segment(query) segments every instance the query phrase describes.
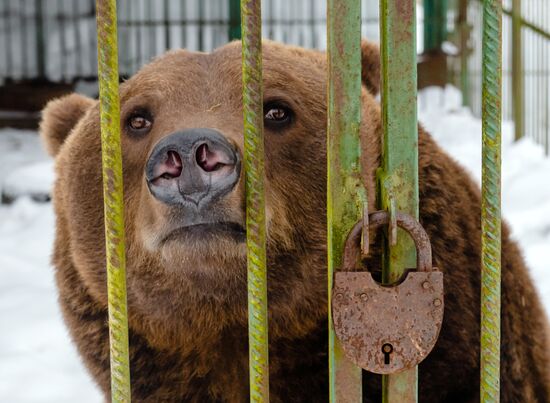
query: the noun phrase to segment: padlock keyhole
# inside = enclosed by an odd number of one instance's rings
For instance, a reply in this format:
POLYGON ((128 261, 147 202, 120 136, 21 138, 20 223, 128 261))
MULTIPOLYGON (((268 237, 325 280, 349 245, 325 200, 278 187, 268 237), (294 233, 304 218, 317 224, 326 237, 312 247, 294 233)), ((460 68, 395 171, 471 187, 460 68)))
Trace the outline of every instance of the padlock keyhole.
POLYGON ((393 351, 393 346, 389 343, 385 343, 382 347, 382 351, 384 355, 384 363, 385 365, 389 365, 390 363, 390 355, 393 351))

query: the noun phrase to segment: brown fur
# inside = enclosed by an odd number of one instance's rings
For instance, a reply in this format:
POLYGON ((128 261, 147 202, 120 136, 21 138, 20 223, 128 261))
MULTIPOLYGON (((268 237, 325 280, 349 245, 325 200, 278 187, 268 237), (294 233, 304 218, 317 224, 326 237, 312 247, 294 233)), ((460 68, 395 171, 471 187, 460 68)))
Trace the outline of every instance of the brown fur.
MULTIPOLYGON (((241 45, 231 43, 210 54, 173 51, 146 66, 121 87, 122 123, 135 108, 147 106, 154 116, 153 130, 144 137, 133 138, 122 128, 132 386, 133 400, 148 402, 242 402, 248 399, 245 245, 219 236, 161 244, 158 239, 178 224, 179 209, 163 205, 151 196, 144 181, 144 166, 155 143, 177 130, 196 127, 216 128, 242 150, 241 45)), ((322 53, 264 41, 264 99, 284 99, 296 113, 295 123, 285 133, 265 132, 268 231, 271 401, 277 402, 327 401, 326 255, 325 176, 326 96, 325 57, 322 53)), ((109 376, 106 280, 105 275, 99 120, 98 103, 73 96, 56 101, 45 109, 42 133, 49 149, 56 157, 57 178, 54 195, 57 229, 53 259, 64 317, 87 367, 106 395, 110 395, 109 376)), ((435 264, 445 272, 445 318, 440 338, 434 351, 420 366, 420 400, 428 402, 477 402, 479 393, 480 193, 468 175, 421 129, 419 141, 420 219, 431 237, 435 264)), ((503 228, 502 402, 548 402, 550 381, 545 316, 519 251, 503 228)), ((378 90, 380 72, 377 48, 363 43, 363 116, 362 125, 364 174, 372 207, 376 206, 374 173, 379 163, 381 135, 380 108, 371 93, 378 90)), ((212 208, 224 219, 244 224, 244 187, 242 177, 237 188, 212 208)), ((364 374, 366 402, 380 401, 380 377, 364 374)), ((378 253, 373 253, 371 267, 378 261, 378 253)))
POLYGON ((70 94, 52 101, 48 103, 42 113, 48 119, 42 119, 40 126, 40 131, 43 137, 44 143, 48 152, 52 156, 56 156, 65 139, 84 114, 94 103, 93 99, 77 94, 70 94))

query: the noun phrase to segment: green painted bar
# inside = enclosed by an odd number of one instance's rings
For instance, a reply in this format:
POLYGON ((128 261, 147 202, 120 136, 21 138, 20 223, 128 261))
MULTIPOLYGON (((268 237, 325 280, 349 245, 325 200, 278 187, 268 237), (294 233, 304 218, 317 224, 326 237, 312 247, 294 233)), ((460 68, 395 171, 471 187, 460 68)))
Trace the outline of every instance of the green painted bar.
POLYGON ((228 34, 229 40, 241 39, 242 32, 241 31, 241 23, 240 4, 240 0, 229 0, 229 21, 228 34))
POLYGON ((518 140, 524 136, 524 115, 523 111, 524 105, 524 98, 523 94, 524 88, 523 58, 522 37, 521 8, 521 0, 512 0, 512 7, 512 88, 513 117, 515 126, 515 139, 518 140))
POLYGON ((459 2, 458 6, 457 27, 460 37, 460 85, 462 96, 462 104, 465 106, 471 106, 470 91, 469 68, 470 49, 468 44, 470 35, 470 28, 468 25, 468 0, 458 0, 459 2))
POLYGON ((481 299, 481 351, 480 402, 498 402, 500 398, 500 313, 501 291, 501 170, 501 125, 502 41, 502 0, 483 0, 483 17, 482 96, 483 100, 482 115, 482 199, 481 214, 482 248, 481 299))
POLYGON ((100 115, 104 214, 108 306, 110 353, 111 398, 113 403, 129 403, 131 399, 131 392, 128 323, 127 303, 125 237, 122 156, 120 130, 120 114, 116 4, 116 0, 96 0, 98 59, 99 96, 100 115))
MULTIPOLYGON (((417 90, 416 45, 416 2, 412 0, 380 0, 381 31, 382 85, 382 112, 384 132, 384 146, 382 152, 382 168, 379 173, 380 207, 388 211, 395 210, 404 212, 418 218, 418 133, 416 100, 417 90)), ((405 268, 416 268, 416 255, 414 243, 400 228, 397 232, 397 241, 395 245, 387 244, 384 262, 383 279, 386 283, 392 283, 399 279, 405 268)), ((417 402, 417 367, 398 374, 383 376, 383 401, 394 403, 417 402)))
POLYGON ((446 25, 447 21, 447 0, 423 0, 424 10, 424 51, 427 52, 440 49, 447 36, 447 29, 446 25))
POLYGON ((327 60, 329 80, 328 85, 327 168, 328 284, 329 310, 329 380, 330 402, 360 402, 362 393, 361 378, 361 370, 347 359, 334 333, 330 303, 332 292, 334 271, 341 265, 344 242, 353 225, 361 218, 366 208, 366 192, 361 179, 359 130, 361 118, 361 72, 360 45, 361 37, 360 0, 327 0, 327 60))
POLYGON ((244 160, 246 199, 247 272, 248 284, 248 317, 250 402, 269 402, 268 321, 267 288, 265 203, 264 181, 265 177, 264 162, 263 107, 261 29, 261 2, 257 0, 242 0, 241 5, 242 35, 242 60, 244 139, 244 160))

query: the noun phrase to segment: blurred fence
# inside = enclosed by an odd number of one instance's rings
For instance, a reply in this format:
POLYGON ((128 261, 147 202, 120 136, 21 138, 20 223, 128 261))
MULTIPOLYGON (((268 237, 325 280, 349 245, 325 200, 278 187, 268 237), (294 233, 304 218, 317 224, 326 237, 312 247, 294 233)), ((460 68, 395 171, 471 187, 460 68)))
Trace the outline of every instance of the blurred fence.
MULTIPOLYGON (((0 80, 45 79, 56 82, 70 82, 83 78, 95 78, 97 74, 95 19, 95 5, 93 0, 0 0, 0 80)), ((153 57, 173 48, 209 51, 229 41, 230 15, 230 0, 119 0, 118 5, 120 53, 119 65, 121 75, 128 77, 153 57)), ((326 3, 315 0, 263 0, 263 37, 301 46, 324 49, 326 45, 326 3)), ((379 35, 378 24, 378 3, 362 0, 363 36, 377 40, 379 35)))
MULTIPOLYGON (((516 121, 516 132, 520 137, 524 135, 532 138, 538 143, 544 146, 546 154, 549 155, 550 124, 550 0, 525 0, 516 2, 520 5, 520 33, 515 40, 513 36, 512 0, 503 0, 504 13, 503 18, 503 119, 516 121), (514 71, 514 60, 517 64, 518 75, 514 71), (520 86, 514 91, 514 85, 520 86), (520 108, 514 112, 514 107, 520 108)), ((470 1, 468 9, 467 29, 471 30, 467 66, 466 82, 461 85, 458 78, 460 74, 460 62, 453 65, 457 85, 462 87, 465 104, 471 107, 476 116, 481 116, 481 73, 482 53, 481 44, 482 14, 482 1, 470 1)))
MULTIPOLYGON (((72 83, 80 79, 95 79, 97 75, 95 8, 94 0, 0 0, 0 83, 7 81, 39 80, 60 83, 72 83)), ((504 0, 503 45, 503 118, 518 121, 518 132, 533 138, 549 152, 550 124, 550 0, 504 0), (520 80, 512 80, 512 69, 518 53, 511 50, 514 44, 511 11, 513 1, 521 4, 521 47, 520 80), (521 104, 520 110, 514 108, 514 99, 521 104)), ((130 76, 153 57, 174 48, 209 51, 227 42, 231 25, 230 0, 118 0, 119 26, 119 64, 121 77, 130 76)), ((470 106, 476 115, 481 116, 481 27, 482 13, 481 2, 472 0, 440 0, 447 5, 447 17, 445 23, 449 41, 443 44, 443 51, 458 54, 448 59, 448 78, 463 90, 465 104, 470 106), (460 32, 466 32, 465 39, 460 40, 460 32), (460 11, 461 3, 464 7, 463 17, 460 11), (454 41, 455 48, 447 46, 454 41)), ((322 49, 326 49, 326 3, 318 0, 263 0, 263 37, 291 44, 322 49)), ((379 39, 379 15, 378 2, 362 0, 362 35, 375 41, 379 39)), ((419 20, 418 33, 420 51, 423 43, 423 23, 419 20)), ((422 8, 418 14, 422 19, 422 8)))

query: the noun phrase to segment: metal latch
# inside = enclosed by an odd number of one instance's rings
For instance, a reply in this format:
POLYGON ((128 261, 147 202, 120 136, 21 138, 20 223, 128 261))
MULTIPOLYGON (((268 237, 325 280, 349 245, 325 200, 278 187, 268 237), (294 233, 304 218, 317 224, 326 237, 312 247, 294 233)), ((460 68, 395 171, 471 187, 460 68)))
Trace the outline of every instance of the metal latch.
MULTIPOLYGON (((335 331, 348 358, 361 368, 377 374, 389 374, 399 372, 413 367, 425 359, 436 343, 442 323, 444 310, 443 287, 443 273, 432 265, 431 245, 427 234, 421 225, 411 216, 397 212, 396 217, 397 225, 408 233, 415 242, 417 255, 417 269, 407 271, 400 283, 387 286, 376 282, 369 271, 354 271, 360 256, 360 240, 362 232, 363 220, 359 221, 349 234, 345 245, 342 269, 335 273, 332 301, 332 311, 335 331)), ((369 215, 369 226, 373 228, 390 223, 390 214, 384 211, 379 211, 369 215)))

